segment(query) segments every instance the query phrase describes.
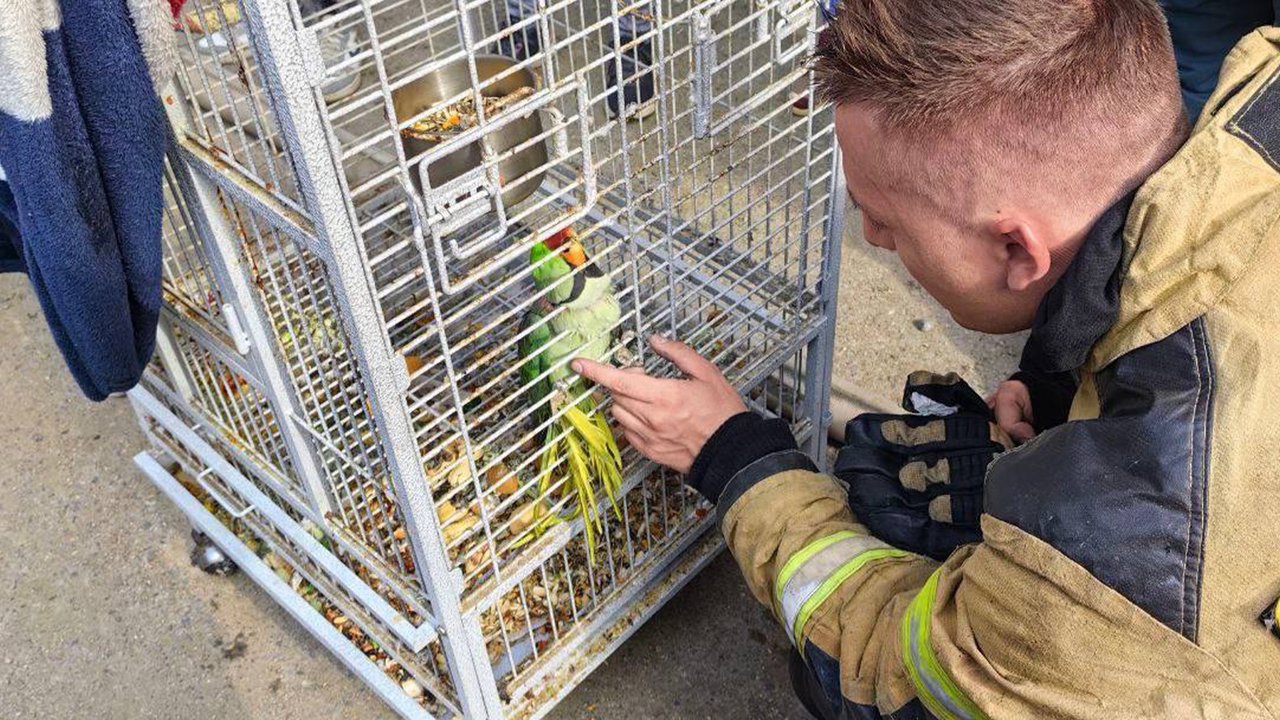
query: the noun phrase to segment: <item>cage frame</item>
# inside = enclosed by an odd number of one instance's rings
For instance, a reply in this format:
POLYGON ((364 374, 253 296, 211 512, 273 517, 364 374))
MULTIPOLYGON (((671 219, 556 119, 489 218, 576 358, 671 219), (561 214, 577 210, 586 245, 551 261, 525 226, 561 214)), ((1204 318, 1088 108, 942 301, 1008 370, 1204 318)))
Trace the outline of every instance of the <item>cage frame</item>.
MULTIPOLYGON (((235 519, 247 518, 285 536, 332 577, 332 581, 414 652, 438 642, 442 647, 455 703, 440 714, 470 717, 540 717, 722 549, 711 516, 675 545, 662 549, 665 565, 645 568, 646 576, 627 580, 623 593, 573 632, 572 645, 557 651, 558 664, 547 663, 521 682, 524 686, 576 667, 549 694, 534 701, 503 697, 474 613, 525 579, 519 570, 478 597, 464 598, 460 571, 454 565, 440 527, 404 393, 410 382, 400 356, 389 344, 386 323, 373 293, 360 238, 334 158, 338 144, 318 109, 317 87, 330 70, 316 66, 314 30, 302 23, 295 4, 246 0, 242 5, 276 129, 295 173, 296 198, 264 189, 260 181, 184 133, 196 124, 172 87, 165 104, 175 133, 168 162, 172 186, 187 208, 184 217, 206 256, 207 268, 222 300, 222 321, 214 331, 165 308, 156 351, 165 374, 130 392, 130 399, 155 449, 136 455, 136 466, 206 535, 397 713, 407 718, 437 717, 415 703, 406 703, 404 692, 305 602, 175 478, 175 442, 199 459, 203 467, 195 472, 206 492, 235 519), (233 226, 222 211, 228 199, 245 206, 274 231, 308 249, 334 277, 334 300, 362 378, 369 415, 383 447, 427 605, 418 609, 423 622, 412 624, 327 549, 312 539, 296 515, 323 526, 332 502, 313 438, 307 434, 299 398, 284 362, 273 352, 278 341, 257 296, 233 226), (283 447, 287 471, 244 472, 262 463, 231 444, 212 445, 203 434, 211 425, 193 406, 197 382, 180 345, 190 341, 250 383, 270 410, 283 447), (303 502, 289 507, 261 491, 263 481, 279 496, 299 494, 303 502), (296 472, 297 487, 275 487, 273 477, 296 472), (171 439, 159 440, 155 428, 161 426, 171 439)), ((803 367, 764 369, 760 382, 786 369, 804 388, 804 410, 791 409, 809 420, 804 445, 811 456, 822 462, 827 426, 844 193, 839 152, 831 151, 829 178, 818 193, 827 199, 814 321, 789 341, 780 358, 804 357, 803 367)), ((697 57, 693 119, 695 133, 719 133, 736 118, 712 118, 711 79, 716 47, 702 34, 693 50, 697 57)), ((406 188, 416 243, 425 254, 424 221, 414 192, 406 188)), ((691 13, 691 21, 705 31, 708 16, 731 0, 712 0, 691 13)), ((757 33, 783 30, 798 23, 793 12, 770 25, 765 17, 756 17, 757 33)), ((459 17, 467 17, 469 2, 456 0, 459 17)), ((359 0, 355 6, 370 14, 371 0, 359 0)), ((542 558, 532 555, 521 560, 535 567, 542 558)), ((594 203, 582 207, 582 218, 595 211, 594 203)), ((343 545, 342 551, 360 554, 360 548, 343 545)), ((571 524, 559 534, 574 535, 571 524)), ((615 18, 614 41, 620 42, 615 18)))

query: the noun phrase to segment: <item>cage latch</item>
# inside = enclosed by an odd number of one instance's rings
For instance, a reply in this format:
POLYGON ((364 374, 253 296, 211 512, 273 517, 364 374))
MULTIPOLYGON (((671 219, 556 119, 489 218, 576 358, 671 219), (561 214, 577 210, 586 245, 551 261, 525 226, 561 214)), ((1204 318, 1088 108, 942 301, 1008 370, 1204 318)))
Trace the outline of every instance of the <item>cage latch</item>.
POLYGON ((783 3, 779 3, 774 7, 779 17, 774 26, 772 35, 773 43, 773 60, 776 65, 788 65, 800 57, 809 49, 808 34, 814 12, 807 3, 797 3, 788 10, 783 3), (786 43, 789 38, 793 41, 791 47, 787 48, 786 43), (797 33, 801 33, 798 39, 794 37, 797 33))
MULTIPOLYGON (((712 79, 717 67, 717 37, 712 27, 711 16, 721 8, 715 5, 713 11, 691 11, 690 16, 693 37, 692 48, 693 70, 690 85, 694 137, 701 139, 719 134, 768 100, 777 90, 788 82, 785 78, 775 82, 774 86, 730 107, 730 93, 723 90, 719 104, 722 108, 718 117, 713 118, 713 109, 717 103, 712 79)), ((771 50, 772 61, 778 66, 788 66, 801 57, 810 47, 810 33, 814 12, 808 4, 791 0, 761 0, 755 8, 754 43, 771 50)))
POLYGON ((222 312, 227 324, 227 330, 235 346, 235 350, 241 355, 247 355, 251 347, 249 335, 244 329, 240 319, 234 308, 230 303, 222 304, 222 312))
POLYGON ((467 172, 437 188, 432 188, 427 173, 427 162, 418 165, 420 175, 427 221, 434 230, 441 235, 448 235, 491 213, 495 207, 494 198, 500 196, 500 191, 490 179, 488 169, 484 166, 477 167, 467 172))
POLYGON ((693 73, 690 84, 692 96, 694 137, 705 138, 709 136, 712 99, 712 91, 711 74, 716 62, 716 51, 715 36, 712 30, 709 16, 694 10, 691 14, 694 34, 693 43, 693 73))

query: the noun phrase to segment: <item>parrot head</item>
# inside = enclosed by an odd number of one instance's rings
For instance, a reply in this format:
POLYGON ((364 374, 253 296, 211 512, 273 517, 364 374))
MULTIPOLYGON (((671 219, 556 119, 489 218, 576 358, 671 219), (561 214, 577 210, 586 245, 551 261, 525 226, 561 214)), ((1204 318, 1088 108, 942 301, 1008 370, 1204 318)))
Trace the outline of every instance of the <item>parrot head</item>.
POLYGON ((594 264, 575 274, 574 270, 588 264, 585 250, 572 227, 566 227, 532 246, 530 253, 530 263, 533 267, 532 278, 535 285, 539 290, 547 290, 547 300, 554 305, 574 302, 582 296, 584 290, 603 278, 603 274, 594 264))

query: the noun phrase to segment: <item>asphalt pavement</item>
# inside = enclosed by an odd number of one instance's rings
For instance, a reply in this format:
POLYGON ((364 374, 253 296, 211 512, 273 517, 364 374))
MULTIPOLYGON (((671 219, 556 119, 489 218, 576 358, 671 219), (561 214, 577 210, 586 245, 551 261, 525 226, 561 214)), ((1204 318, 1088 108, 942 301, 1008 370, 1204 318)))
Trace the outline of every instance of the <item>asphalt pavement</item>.
MULTIPOLYGON (((378 700, 246 577, 213 578, 190 566, 188 525, 179 511, 133 468, 130 457, 146 446, 126 400, 116 399, 95 405, 83 399, 64 367, 25 278, 0 275, 0 601, 0 718, 344 719, 393 717, 378 700)), ((782 630, 748 594, 729 556, 721 555, 552 712, 551 718, 718 718, 801 720, 807 716, 792 696, 786 670, 787 640, 782 630)), ((988 388, 1012 369, 1020 339, 986 339, 956 328, 888 256, 868 249, 858 238, 854 215, 842 265, 841 294, 859 301, 843 304, 837 334, 836 374, 883 401, 894 402, 903 379, 921 358, 930 358, 934 369, 958 369, 978 387, 988 388)))

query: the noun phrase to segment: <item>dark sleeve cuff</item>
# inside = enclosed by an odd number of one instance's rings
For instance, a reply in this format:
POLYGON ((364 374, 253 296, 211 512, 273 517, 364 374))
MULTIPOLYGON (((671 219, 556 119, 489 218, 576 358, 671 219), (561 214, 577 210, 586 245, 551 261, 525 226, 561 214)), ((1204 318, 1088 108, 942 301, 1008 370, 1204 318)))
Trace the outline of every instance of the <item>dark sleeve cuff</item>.
POLYGON ((745 411, 726 420, 704 445, 691 467, 685 482, 714 503, 728 483, 739 471, 763 457, 781 451, 797 449, 797 444, 786 421, 777 418, 767 419, 755 412, 745 411))
POLYGON ((1073 372, 1052 373, 1043 373, 1034 371, 1020 370, 1009 379, 1022 382, 1028 387, 1034 418, 1033 428, 1039 433, 1066 422, 1079 385, 1073 372))

